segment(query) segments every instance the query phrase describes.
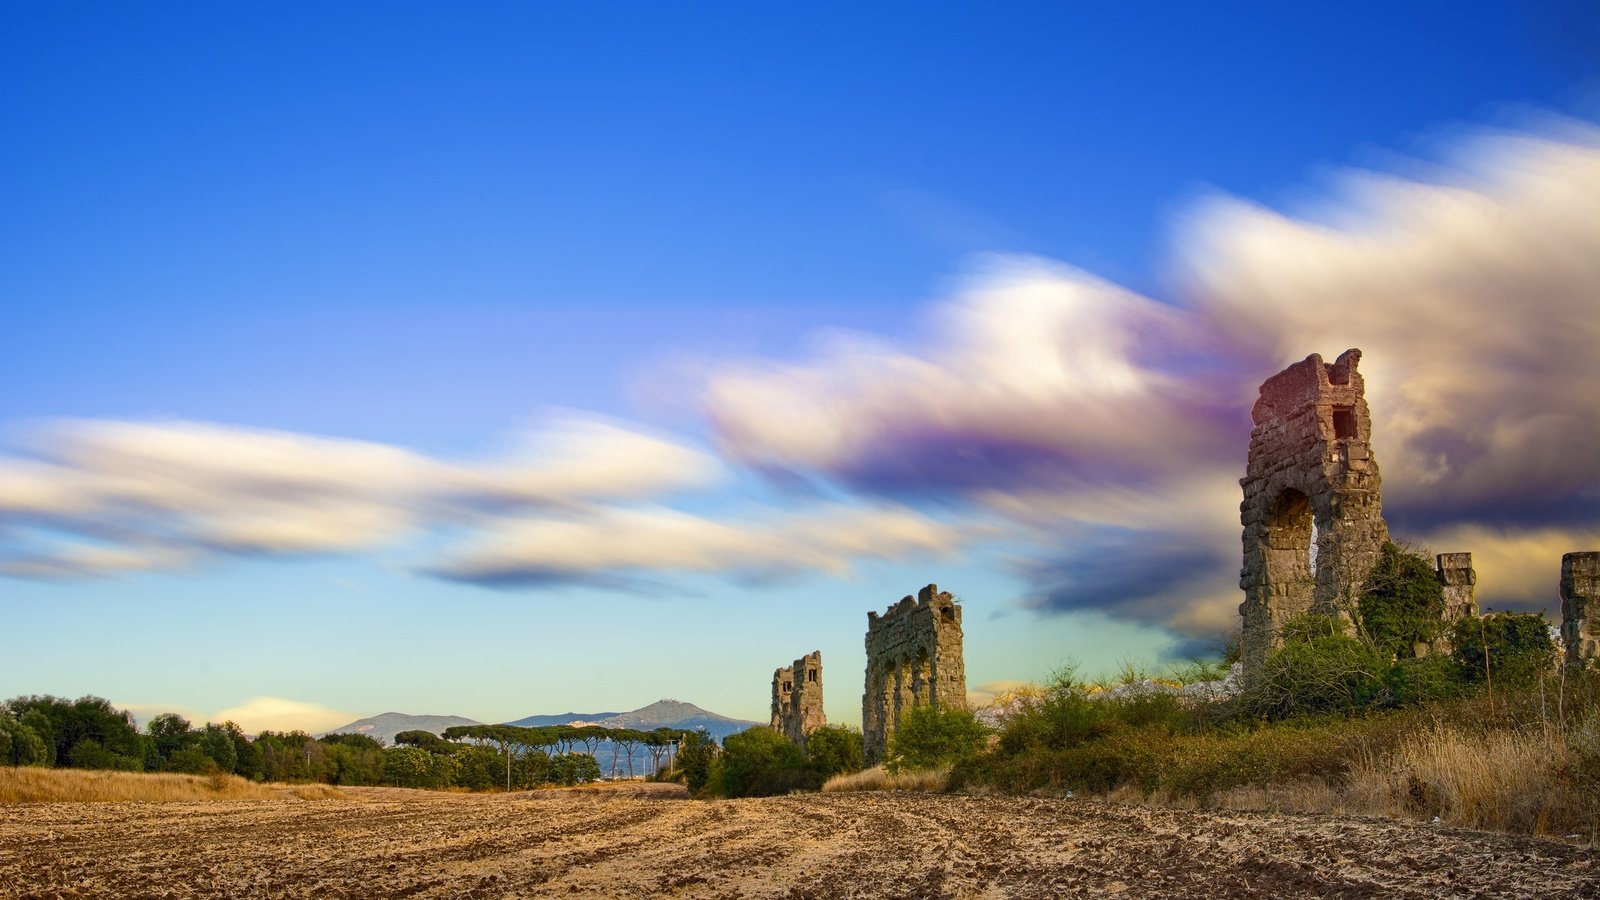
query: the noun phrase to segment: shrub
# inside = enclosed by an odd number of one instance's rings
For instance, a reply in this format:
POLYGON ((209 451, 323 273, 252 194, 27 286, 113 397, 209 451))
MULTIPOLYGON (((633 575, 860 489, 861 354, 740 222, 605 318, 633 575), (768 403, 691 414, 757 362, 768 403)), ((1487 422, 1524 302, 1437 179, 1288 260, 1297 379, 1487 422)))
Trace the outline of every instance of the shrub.
POLYGON ((796 789, 813 786, 806 768, 806 761, 799 747, 767 726, 757 726, 728 737, 724 742, 720 765, 722 778, 719 793, 731 797, 767 796, 784 794, 796 789))
POLYGON ((1542 614, 1493 612, 1480 617, 1464 617, 1455 624, 1452 634, 1453 653, 1464 679, 1475 682, 1489 681, 1498 686, 1523 686, 1536 683, 1539 677, 1552 669, 1556 661, 1555 646, 1550 636, 1550 626, 1542 614))
POLYGON ((1405 706, 1421 705, 1457 696, 1463 691, 1461 666, 1453 656, 1431 655, 1424 657, 1398 660, 1389 670, 1385 678, 1388 701, 1394 705, 1405 706))
POLYGON ((590 782, 598 780, 602 774, 598 763, 593 756, 579 751, 557 755, 550 760, 549 772, 552 781, 564 785, 571 785, 590 782))
POLYGON ((1443 591, 1432 565, 1425 556, 1390 542, 1386 542, 1357 599, 1357 613, 1364 632, 1376 648, 1388 656, 1411 657, 1417 644, 1432 642, 1443 633, 1443 591))
POLYGON ((1256 682, 1243 699, 1245 709, 1272 719, 1327 713, 1349 713, 1359 710, 1384 696, 1384 679, 1390 667, 1385 655, 1372 645, 1345 633, 1341 621, 1331 616, 1308 614, 1289 619, 1282 627, 1283 646, 1265 660, 1256 682))
POLYGON ((888 769, 892 772, 917 769, 929 769, 958 764, 976 757, 984 748, 988 731, 969 711, 926 706, 915 708, 901 715, 890 740, 888 769))
POLYGON ((858 772, 862 767, 864 757, 863 736, 859 729, 841 725, 827 725, 819 728, 807 735, 805 746, 806 764, 814 782, 819 785, 835 775, 858 772))

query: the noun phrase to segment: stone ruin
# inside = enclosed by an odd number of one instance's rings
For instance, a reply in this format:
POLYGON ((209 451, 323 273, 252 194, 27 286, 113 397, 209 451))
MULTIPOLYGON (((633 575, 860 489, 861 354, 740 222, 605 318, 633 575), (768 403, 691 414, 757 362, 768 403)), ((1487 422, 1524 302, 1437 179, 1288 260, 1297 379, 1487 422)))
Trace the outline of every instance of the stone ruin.
POLYGON ((803 746, 807 735, 826 724, 822 698, 821 661, 820 651, 815 651, 794 661, 792 666, 778 669, 774 672, 772 688, 771 728, 794 742, 803 746))
MULTIPOLYGON (((1264 381, 1252 413, 1253 424, 1241 508, 1243 556, 1240 585, 1247 596, 1239 608, 1243 619, 1243 677, 1248 684, 1277 643, 1283 621, 1301 613, 1314 612, 1345 618, 1389 536, 1381 511, 1381 477, 1371 449, 1371 423, 1358 366, 1362 352, 1350 348, 1330 366, 1316 353, 1264 381)), ((1579 552, 1563 555, 1561 581, 1562 615, 1561 633, 1569 664, 1590 666, 1600 660, 1600 552, 1579 552)), ((1447 622, 1481 614, 1475 596, 1476 577, 1470 553, 1447 553, 1436 556, 1436 576, 1443 590, 1443 615, 1447 622)), ((1418 655, 1451 651, 1447 638, 1414 648, 1418 655)))
MULTIPOLYGON (((1458 552, 1437 555, 1436 560, 1436 576, 1441 586, 1443 603, 1443 617, 1446 622, 1454 622, 1464 617, 1481 615, 1475 596, 1476 573, 1472 566, 1472 553, 1458 552)), ((1428 645, 1419 645, 1416 649, 1416 656, 1422 656, 1430 653, 1449 653, 1452 649, 1448 638, 1441 637, 1428 645)))
POLYGON ((1562 558, 1560 592, 1562 607, 1561 635, 1566 648, 1566 662, 1576 666, 1595 665, 1600 662, 1600 551, 1566 553, 1562 558))
POLYGON ((1380 473, 1370 447, 1371 425, 1357 349, 1349 349, 1330 366, 1316 353, 1264 381, 1254 407, 1246 476, 1242 480, 1243 563, 1240 584, 1247 597, 1239 608, 1243 619, 1243 659, 1246 678, 1252 677, 1275 647, 1283 621, 1308 611, 1346 617, 1345 607, 1379 557, 1389 533, 1381 514, 1380 473))
POLYGON ((864 753, 869 764, 883 761, 891 737, 902 714, 915 707, 928 706, 945 709, 967 709, 963 654, 962 611, 950 593, 940 592, 935 584, 928 584, 915 598, 906 596, 880 616, 876 611, 868 611, 868 629, 865 640, 867 658, 863 702, 864 753))

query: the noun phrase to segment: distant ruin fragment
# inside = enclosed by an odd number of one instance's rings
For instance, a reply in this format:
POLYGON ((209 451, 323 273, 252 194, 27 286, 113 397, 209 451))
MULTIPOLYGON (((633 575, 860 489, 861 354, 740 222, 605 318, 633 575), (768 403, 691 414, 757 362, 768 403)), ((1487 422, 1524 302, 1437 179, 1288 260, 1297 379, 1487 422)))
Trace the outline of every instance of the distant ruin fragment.
POLYGON ((1247 595, 1240 609, 1243 620, 1243 662, 1246 681, 1252 678, 1275 646, 1283 621, 1310 610, 1340 617, 1378 558, 1389 533, 1381 515, 1380 474, 1370 447, 1371 423, 1358 366, 1361 350, 1349 349, 1330 365, 1315 353, 1266 380, 1252 411, 1253 424, 1241 508, 1243 556, 1240 585, 1247 595))
POLYGON ((791 667, 779 668, 774 672, 772 692, 771 728, 796 743, 803 745, 808 734, 826 724, 822 698, 821 661, 820 651, 815 651, 794 661, 791 667))
POLYGON ((1562 558, 1560 589, 1562 609, 1561 635, 1566 649, 1566 662, 1579 666, 1600 664, 1600 551, 1565 553, 1562 558))
MULTIPOLYGON (((1442 616, 1446 623, 1453 623, 1464 617, 1481 615, 1475 596, 1477 578, 1472 562, 1472 555, 1468 552, 1456 552, 1436 555, 1436 578, 1441 586, 1443 603, 1442 616)), ((1452 649, 1448 636, 1442 636, 1430 644, 1418 648, 1417 656, 1424 655, 1428 652, 1448 654, 1452 649)))
POLYGON ((868 611, 868 629, 865 640, 867 658, 863 704, 864 751, 869 764, 883 761, 891 737, 903 712, 921 705, 944 709, 965 709, 967 704, 963 654, 962 610, 950 593, 941 593, 935 584, 929 584, 914 598, 908 595, 880 616, 876 611, 868 611))

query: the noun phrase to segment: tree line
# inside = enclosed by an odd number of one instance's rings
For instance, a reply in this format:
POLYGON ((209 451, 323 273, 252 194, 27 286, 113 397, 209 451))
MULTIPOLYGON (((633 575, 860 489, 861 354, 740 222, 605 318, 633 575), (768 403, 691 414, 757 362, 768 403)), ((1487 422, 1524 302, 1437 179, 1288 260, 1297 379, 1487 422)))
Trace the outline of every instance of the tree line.
POLYGON ((199 728, 173 712, 154 717, 141 732, 131 714, 96 696, 69 699, 31 694, 0 703, 0 765, 203 774, 226 772, 254 781, 313 782, 350 786, 373 785, 467 790, 526 789, 549 784, 569 785, 599 780, 604 774, 635 776, 634 751, 642 748, 651 758, 652 775, 670 767, 687 731, 665 728, 649 731, 566 725, 532 728, 502 725, 456 726, 439 736, 425 731, 400 732, 393 747, 362 734, 329 734, 317 738, 303 731, 265 731, 250 737, 235 722, 206 723, 199 728))

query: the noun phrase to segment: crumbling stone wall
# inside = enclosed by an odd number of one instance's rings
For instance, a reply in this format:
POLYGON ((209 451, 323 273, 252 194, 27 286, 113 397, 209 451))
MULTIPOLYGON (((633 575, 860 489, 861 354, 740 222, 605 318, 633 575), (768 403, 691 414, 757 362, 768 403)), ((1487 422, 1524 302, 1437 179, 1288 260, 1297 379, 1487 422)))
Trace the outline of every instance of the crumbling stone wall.
MULTIPOLYGON (((1476 575, 1469 551, 1436 555, 1436 577, 1441 586, 1443 603, 1442 614, 1443 620, 1449 625, 1464 617, 1480 615, 1480 610, 1475 598, 1476 575)), ((1442 636, 1430 644, 1417 647, 1417 656, 1433 653, 1448 654, 1453 650, 1448 636, 1442 636)))
POLYGON ((798 744, 804 745, 806 735, 827 723, 823 709, 821 651, 815 651, 794 661, 791 667, 780 668, 775 671, 772 692, 771 728, 798 744))
POLYGON ((1311 611, 1341 616, 1378 558, 1388 535, 1381 513, 1381 476, 1370 446, 1371 425, 1357 349, 1349 349, 1330 366, 1316 353, 1264 381, 1252 412, 1253 423, 1241 507, 1243 558, 1240 585, 1247 596, 1239 608, 1244 620, 1243 649, 1244 676, 1248 683, 1277 643, 1281 624, 1291 616, 1311 611))
POLYGON ((880 616, 876 611, 868 611, 868 629, 865 640, 867 661, 863 702, 864 752, 869 763, 882 761, 901 714, 920 705, 946 709, 966 709, 966 687, 963 656, 962 610, 950 593, 940 592, 935 584, 929 584, 914 598, 908 595, 880 616))
POLYGON ((1600 665, 1600 551, 1565 553, 1562 558, 1560 593, 1562 604, 1561 636, 1565 645, 1567 663, 1574 665, 1600 665))

